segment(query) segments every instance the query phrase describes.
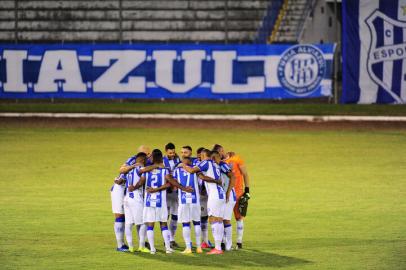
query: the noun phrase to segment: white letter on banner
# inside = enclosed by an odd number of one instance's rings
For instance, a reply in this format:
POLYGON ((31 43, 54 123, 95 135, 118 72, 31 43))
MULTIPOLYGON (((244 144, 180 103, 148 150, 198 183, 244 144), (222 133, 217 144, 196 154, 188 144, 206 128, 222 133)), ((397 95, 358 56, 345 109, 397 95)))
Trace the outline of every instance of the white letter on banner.
POLYGON ((213 51, 212 57, 215 62, 215 68, 214 83, 212 87, 213 93, 245 93, 260 92, 264 92, 265 88, 265 79, 263 76, 253 77, 247 77, 247 84, 233 84, 232 80, 233 76, 233 62, 237 57, 236 51, 213 51))
POLYGON ((145 93, 146 81, 145 77, 137 76, 128 76, 128 83, 123 83, 121 82, 125 76, 142 63, 146 57, 146 51, 126 50, 100 50, 94 51, 93 60, 93 66, 102 67, 110 66, 93 84, 93 92, 112 92, 135 93, 145 93), (113 64, 111 65, 112 60, 118 60, 113 64))
POLYGON ((50 51, 46 51, 44 54, 40 69, 38 81, 34 86, 34 92, 58 92, 58 81, 62 82, 63 90, 69 92, 86 92, 86 84, 83 83, 76 51, 74 50, 54 50, 50 51))
POLYGON ((184 76, 184 83, 173 83, 173 63, 177 55, 176 51, 153 51, 153 58, 156 62, 156 84, 161 87, 175 93, 185 93, 197 86, 201 84, 202 80, 202 60, 205 59, 206 53, 202 50, 196 50, 192 51, 183 51, 181 57, 185 61, 184 76))
POLYGON ((23 83, 23 60, 27 59, 27 51, 19 50, 5 50, 3 53, 3 57, 6 61, 6 72, 7 76, 6 81, 3 86, 4 88, 4 92, 27 92, 27 85, 23 83))

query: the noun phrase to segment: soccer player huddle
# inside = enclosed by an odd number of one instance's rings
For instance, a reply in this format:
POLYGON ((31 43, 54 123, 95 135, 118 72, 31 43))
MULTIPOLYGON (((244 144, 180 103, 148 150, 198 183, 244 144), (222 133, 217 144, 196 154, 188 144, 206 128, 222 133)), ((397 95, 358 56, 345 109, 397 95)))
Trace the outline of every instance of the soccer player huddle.
POLYGON ((243 226, 243 218, 246 214, 247 202, 250 197, 248 175, 244 164, 240 157, 232 152, 225 152, 221 145, 216 144, 211 150, 201 147, 196 152, 197 156, 192 158, 192 147, 183 145, 180 158, 176 153, 174 143, 168 143, 165 147, 165 156, 158 148, 151 151, 147 146, 140 146, 136 155, 130 158, 120 167, 120 175, 115 178, 113 187, 111 189, 112 209, 115 216, 114 230, 116 235, 117 251, 132 252, 136 251, 155 254, 154 225, 159 223, 164 241, 166 253, 173 253, 175 248, 180 246, 174 241, 178 223, 182 224, 182 233, 185 244, 184 254, 192 254, 191 226, 193 225, 195 235, 196 253, 203 253, 203 249, 212 248, 207 254, 223 254, 223 251, 232 251, 232 229, 231 220, 233 212, 237 222, 237 245, 235 249, 242 248, 243 226), (215 244, 213 249, 209 239, 208 223, 210 223, 215 244), (133 229, 135 225, 139 244, 136 250, 133 241, 133 229), (123 242, 125 234, 127 245, 123 242))

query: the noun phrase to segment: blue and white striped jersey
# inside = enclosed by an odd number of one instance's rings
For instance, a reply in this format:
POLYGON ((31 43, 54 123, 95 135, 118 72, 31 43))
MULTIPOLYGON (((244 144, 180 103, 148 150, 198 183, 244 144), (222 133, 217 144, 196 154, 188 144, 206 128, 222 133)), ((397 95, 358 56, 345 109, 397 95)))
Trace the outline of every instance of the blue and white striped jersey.
MULTIPOLYGON (((216 180, 219 180, 221 176, 220 175, 220 166, 211 160, 209 158, 208 160, 204 160, 200 162, 198 166, 200 170, 204 175, 212 178, 216 180)), ((223 199, 225 198, 225 194, 222 186, 218 185, 214 183, 205 182, 205 185, 207 193, 209 197, 214 196, 219 199, 223 199)))
POLYGON ((125 164, 128 166, 134 165, 136 162, 136 155, 132 156, 126 160, 125 164))
POLYGON ((188 172, 182 168, 181 169, 180 167, 175 169, 173 173, 173 177, 183 186, 189 186, 193 188, 195 190, 191 193, 188 193, 181 190, 179 190, 178 196, 179 204, 200 204, 200 199, 199 188, 197 176, 194 172, 193 174, 188 172))
POLYGON ((163 159, 164 166, 172 172, 174 171, 177 165, 181 162, 179 158, 179 157, 176 156, 172 159, 170 159, 166 156, 164 156, 163 159))
POLYGON ((193 157, 191 158, 192 160, 192 164, 193 166, 197 166, 200 162, 198 158, 197 157, 193 157))
POLYGON ((132 199, 139 202, 143 202, 143 195, 144 195, 142 187, 131 192, 128 191, 128 187, 132 185, 134 186, 135 185, 139 182, 140 178, 140 171, 142 167, 143 166, 137 166, 125 175, 126 181, 126 199, 132 199))
MULTIPOLYGON (((231 169, 229 166, 226 162, 222 161, 219 162, 221 163, 219 163, 221 175, 222 185, 225 192, 227 191, 230 184, 230 179, 227 174, 233 171, 231 169)), ((236 195, 234 187, 233 187, 231 191, 231 195, 233 196, 234 201, 236 201, 236 195)))
MULTIPOLYGON (((145 188, 149 187, 156 188, 157 188, 165 184, 166 182, 165 176, 169 174, 170 173, 168 169, 166 168, 158 168, 148 172, 147 172, 142 175, 146 178, 145 184, 145 188)), ((162 191, 157 192, 150 194, 152 193, 145 192, 144 202, 144 206, 147 207, 155 207, 159 208, 162 207, 166 207, 166 190, 162 190, 162 191)))

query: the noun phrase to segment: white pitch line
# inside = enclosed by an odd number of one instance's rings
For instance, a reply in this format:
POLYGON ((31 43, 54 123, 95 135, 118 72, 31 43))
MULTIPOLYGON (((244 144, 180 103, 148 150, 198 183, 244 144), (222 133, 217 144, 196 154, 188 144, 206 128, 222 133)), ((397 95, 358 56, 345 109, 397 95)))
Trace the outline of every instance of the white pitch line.
POLYGON ((370 122, 406 122, 406 116, 341 116, 337 115, 333 116, 325 115, 327 116, 297 115, 236 115, 226 114, 222 115, 212 114, 135 114, 123 114, 101 113, 0 113, 0 117, 13 117, 30 118, 34 117, 43 118, 87 118, 110 119, 156 119, 179 120, 231 120, 250 121, 254 120, 269 121, 297 121, 320 122, 350 121, 355 122, 359 121, 370 122))

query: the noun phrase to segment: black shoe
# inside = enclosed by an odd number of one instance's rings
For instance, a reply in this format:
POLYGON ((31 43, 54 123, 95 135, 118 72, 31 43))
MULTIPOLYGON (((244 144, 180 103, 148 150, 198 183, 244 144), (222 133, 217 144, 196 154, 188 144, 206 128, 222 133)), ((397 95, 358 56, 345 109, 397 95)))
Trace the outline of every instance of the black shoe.
POLYGON ((224 252, 226 248, 225 247, 225 243, 221 243, 221 248, 224 252))
POLYGON ((145 247, 149 249, 150 249, 150 245, 149 242, 145 242, 145 247))
POLYGON ((243 247, 242 248, 242 243, 237 243, 236 249, 242 249, 243 247))
POLYGON ((179 248, 179 246, 175 241, 171 241, 170 244, 170 246, 172 249, 179 248))

